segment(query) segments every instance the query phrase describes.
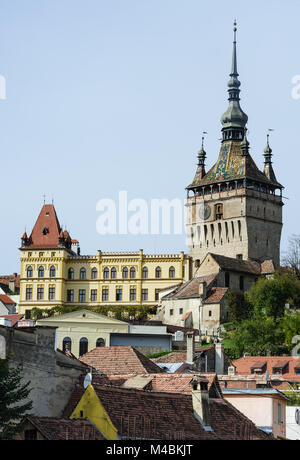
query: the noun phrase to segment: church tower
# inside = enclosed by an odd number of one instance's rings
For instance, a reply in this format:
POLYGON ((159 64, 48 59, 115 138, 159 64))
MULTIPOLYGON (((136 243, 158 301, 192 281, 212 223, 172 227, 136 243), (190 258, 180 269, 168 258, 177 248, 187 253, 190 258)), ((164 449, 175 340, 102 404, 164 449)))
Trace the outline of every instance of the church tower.
POLYGON ((202 141, 202 147, 198 155, 198 167, 193 181, 187 188, 187 216, 186 227, 189 250, 189 255, 193 257, 194 267, 199 266, 208 253, 212 253, 240 259, 262 261, 272 259, 276 268, 280 264, 280 244, 282 225, 282 193, 283 187, 277 180, 272 165, 272 151, 269 145, 269 135, 264 153, 265 160, 264 171, 260 171, 251 157, 246 125, 248 120, 247 116, 240 107, 240 82, 238 78, 237 61, 236 36, 237 29, 235 22, 231 73, 228 85, 229 100, 228 108, 221 118, 222 128, 222 140, 219 156, 216 163, 206 172, 205 166, 206 154, 202 141))

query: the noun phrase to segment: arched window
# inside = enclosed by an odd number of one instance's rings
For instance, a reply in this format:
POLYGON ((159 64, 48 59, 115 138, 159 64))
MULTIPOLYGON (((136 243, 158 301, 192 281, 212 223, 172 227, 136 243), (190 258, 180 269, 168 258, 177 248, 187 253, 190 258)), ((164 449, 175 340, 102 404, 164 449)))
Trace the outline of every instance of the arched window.
POLYGON ((42 266, 40 266, 38 270, 38 274, 39 278, 45 277, 44 276, 44 267, 42 266))
POLYGON ((27 278, 32 278, 33 274, 33 270, 31 266, 27 268, 27 278))
POLYGON ((102 338, 98 338, 96 343, 96 347, 105 347, 105 340, 102 338))
POLYGON ((175 269, 174 267, 170 267, 169 272, 169 278, 175 278, 175 269))
POLYGON ((131 267, 130 270, 130 277, 131 279, 135 279, 136 275, 136 271, 134 267, 131 267))
POLYGON ((50 277, 53 278, 54 278, 56 274, 56 270, 54 266, 51 266, 50 269, 50 277))
POLYGON ((109 270, 106 266, 106 268, 104 268, 103 273, 104 280, 105 279, 109 279, 109 270))
POLYGON ((227 271, 225 274, 225 287, 229 288, 230 286, 230 275, 227 271))
POLYGON ((72 342, 70 337, 65 337, 63 340, 63 350, 64 352, 68 351, 71 352, 72 342))
POLYGON ((69 280, 73 280, 74 278, 74 270, 73 268, 69 268, 68 273, 68 278, 69 280))
POLYGON ((148 277, 148 270, 145 266, 142 271, 142 275, 143 279, 147 279, 148 277))
POLYGON ((80 278, 81 280, 85 280, 86 278, 86 270, 85 268, 81 268, 80 273, 80 278))
POLYGON ((84 337, 80 339, 79 350, 79 356, 81 356, 87 353, 88 351, 88 339, 84 337))
POLYGON ((97 269, 94 267, 91 272, 91 278, 93 279, 97 279, 98 273, 97 269))
POLYGON ((124 267, 122 272, 123 278, 123 279, 127 279, 128 277, 128 268, 126 267, 124 267))
POLYGON ((116 279, 117 272, 115 267, 114 266, 111 270, 111 279, 116 279))
POLYGON ((159 267, 157 267, 155 271, 155 277, 157 278, 161 278, 161 268, 159 267))

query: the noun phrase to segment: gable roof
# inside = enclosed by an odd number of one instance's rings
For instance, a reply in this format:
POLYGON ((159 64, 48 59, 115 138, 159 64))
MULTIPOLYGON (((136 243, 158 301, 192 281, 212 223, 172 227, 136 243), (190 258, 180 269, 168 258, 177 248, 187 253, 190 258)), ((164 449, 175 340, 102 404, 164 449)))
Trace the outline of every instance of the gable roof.
MULTIPOLYGON (((181 363, 186 361, 187 354, 187 350, 179 350, 177 351, 173 351, 168 354, 157 358, 153 358, 152 361, 156 363, 181 363)), ((214 345, 207 347, 197 348, 194 352, 194 358, 196 358, 201 352, 205 352, 216 349, 214 345)))
POLYGON ((55 418, 49 417, 28 417, 26 420, 41 433, 42 436, 49 440, 105 440, 105 439, 98 429, 87 420, 55 418))
POLYGON ((7 318, 11 320, 11 327, 13 327, 25 316, 22 314, 13 314, 11 315, 1 315, 0 317, 7 318))
MULTIPOLYGON (((246 417, 225 400, 220 398, 209 398, 212 431, 206 431, 195 416, 193 406, 191 394, 184 394, 148 391, 95 384, 93 387, 95 392, 113 424, 116 428, 121 439, 145 439, 186 440, 249 439, 269 439, 267 435, 260 430, 246 417)), ((63 416, 71 416, 83 394, 82 388, 75 390, 63 416)))
POLYGON ((209 275, 197 276, 186 282, 182 284, 171 292, 162 298, 162 300, 177 299, 189 298, 194 297, 199 297, 199 287, 201 282, 206 282, 208 288, 213 284, 217 277, 217 274, 213 274, 209 275))
POLYGON ((255 275, 259 275, 261 272, 261 263, 251 260, 246 260, 233 258, 213 253, 209 253, 206 257, 211 256, 217 263, 220 267, 222 269, 230 271, 242 272, 251 274, 255 275))
POLYGON ((12 305, 16 305, 16 302, 12 300, 9 296, 1 294, 0 295, 0 301, 4 303, 5 304, 12 305))
POLYGON ((117 346, 115 347, 98 347, 79 358, 80 361, 92 367, 98 371, 107 375, 124 375, 133 374, 154 373, 159 373, 164 371, 152 361, 132 346, 117 346))

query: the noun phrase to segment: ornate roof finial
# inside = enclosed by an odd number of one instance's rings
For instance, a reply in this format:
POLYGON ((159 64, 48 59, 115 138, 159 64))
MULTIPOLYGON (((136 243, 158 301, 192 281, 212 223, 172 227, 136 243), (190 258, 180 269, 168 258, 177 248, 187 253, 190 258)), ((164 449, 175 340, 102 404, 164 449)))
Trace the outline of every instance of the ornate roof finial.
POLYGON ((239 103, 240 99, 239 95, 241 90, 239 89, 241 84, 238 78, 239 74, 237 68, 237 51, 236 44, 237 24, 235 19, 233 29, 234 33, 232 61, 230 77, 231 77, 228 83, 229 102, 229 106, 227 110, 221 118, 221 122, 224 128, 239 128, 239 133, 235 136, 232 132, 229 137, 224 135, 223 140, 227 140, 231 138, 230 136, 233 135, 232 139, 241 140, 243 136, 243 130, 248 120, 248 117, 242 110, 239 103))
POLYGON ((249 142, 247 138, 247 128, 245 128, 244 135, 244 137, 241 143, 241 145, 242 155, 245 156, 249 155, 249 142))
MULTIPOLYGON (((269 134, 267 134, 267 144, 264 150, 264 155, 265 159, 264 166, 264 173, 268 179, 269 179, 273 182, 277 182, 276 178, 272 165, 272 150, 269 144, 269 134)), ((269 129, 268 131, 273 131, 273 129, 269 129)))
MULTIPOLYGON (((198 166, 205 166, 206 153, 204 149, 204 135, 202 138, 202 144, 201 148, 198 153, 198 166)), ((207 133, 202 133, 205 134, 207 133)))
POLYGON ((265 162, 266 163, 271 163, 272 153, 272 149, 270 147, 269 143, 269 139, 270 135, 268 133, 267 136, 267 144, 264 150, 265 162))

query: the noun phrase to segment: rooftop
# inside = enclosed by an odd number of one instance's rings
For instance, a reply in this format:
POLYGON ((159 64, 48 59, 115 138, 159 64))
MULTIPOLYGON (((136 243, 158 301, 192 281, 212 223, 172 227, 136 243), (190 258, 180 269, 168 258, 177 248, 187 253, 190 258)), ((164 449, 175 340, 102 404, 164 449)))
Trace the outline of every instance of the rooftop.
POLYGON ((117 346, 115 347, 98 347, 79 358, 80 361, 92 367, 103 374, 110 375, 143 374, 144 373, 159 373, 164 371, 153 362, 132 346, 117 346))

